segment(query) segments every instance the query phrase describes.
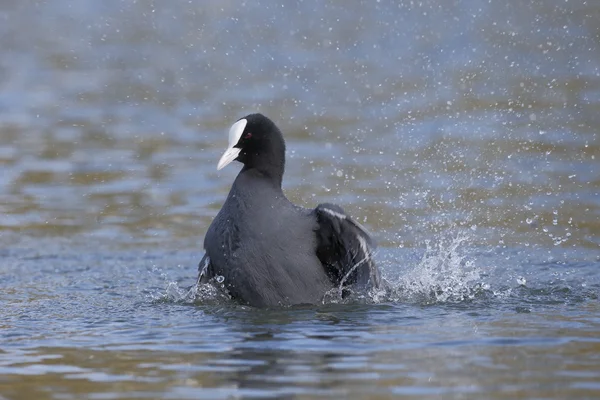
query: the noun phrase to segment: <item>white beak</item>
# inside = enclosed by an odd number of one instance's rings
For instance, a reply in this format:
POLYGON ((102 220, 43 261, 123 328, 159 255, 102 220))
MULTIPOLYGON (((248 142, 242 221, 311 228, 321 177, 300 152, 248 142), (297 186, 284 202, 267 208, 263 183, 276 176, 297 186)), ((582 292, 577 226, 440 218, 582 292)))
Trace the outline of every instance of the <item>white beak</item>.
POLYGON ((220 170, 236 159, 241 151, 241 148, 234 147, 239 141, 242 135, 247 124, 247 119, 241 119, 233 124, 229 130, 228 141, 228 147, 225 152, 220 159, 217 166, 217 170, 220 170))
POLYGON ((217 166, 217 170, 220 170, 229 164, 238 157, 239 153, 241 152, 241 148, 229 147, 225 152, 220 159, 217 166))

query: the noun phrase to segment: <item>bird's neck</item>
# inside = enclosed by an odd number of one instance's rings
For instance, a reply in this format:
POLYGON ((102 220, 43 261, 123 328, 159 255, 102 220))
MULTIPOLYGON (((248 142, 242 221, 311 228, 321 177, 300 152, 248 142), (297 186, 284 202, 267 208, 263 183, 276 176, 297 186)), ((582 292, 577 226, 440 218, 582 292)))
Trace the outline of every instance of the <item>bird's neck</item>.
POLYGON ((263 163, 261 164, 245 165, 241 171, 240 170, 240 175, 256 177, 266 181, 275 188, 281 190, 282 184, 282 180, 284 171, 284 167, 283 163, 279 164, 273 164, 263 163))
POLYGON ((255 152, 251 151, 246 152, 243 156, 244 167, 242 172, 253 172, 270 181, 272 185, 280 189, 282 185, 282 180, 285 168, 285 145, 278 146, 280 145, 271 144, 270 146, 263 146, 260 150, 255 152))

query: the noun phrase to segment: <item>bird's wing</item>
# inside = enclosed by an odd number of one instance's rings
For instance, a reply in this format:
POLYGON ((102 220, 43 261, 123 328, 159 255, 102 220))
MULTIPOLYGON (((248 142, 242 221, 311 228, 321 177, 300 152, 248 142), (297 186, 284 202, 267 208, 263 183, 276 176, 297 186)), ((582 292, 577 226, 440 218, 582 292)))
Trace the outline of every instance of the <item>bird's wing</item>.
POLYGON ((206 252, 199 264, 198 269, 199 275, 198 273, 197 285, 207 283, 212 278, 214 274, 212 270, 211 265, 210 258, 206 252))
POLYGON ((316 231, 317 241, 317 255, 333 283, 341 287, 349 285, 355 285, 367 287, 379 287, 381 282, 379 271, 373 260, 373 253, 376 246, 374 241, 366 229, 347 215, 341 207, 331 204, 321 204, 314 209, 318 224, 316 231))

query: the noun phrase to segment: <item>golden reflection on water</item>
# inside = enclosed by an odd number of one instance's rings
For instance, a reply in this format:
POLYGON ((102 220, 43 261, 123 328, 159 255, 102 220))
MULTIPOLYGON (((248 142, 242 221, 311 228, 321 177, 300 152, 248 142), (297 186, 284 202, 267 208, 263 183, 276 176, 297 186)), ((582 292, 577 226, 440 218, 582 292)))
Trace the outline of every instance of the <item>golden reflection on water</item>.
MULTIPOLYGON (((571 171, 565 166, 570 162, 593 168, 600 156, 600 147, 596 144, 557 144, 497 138, 438 139, 410 153, 400 147, 376 156, 367 142, 362 142, 361 152, 371 153, 371 157, 358 157, 362 162, 356 163, 354 153, 342 154, 343 145, 336 143, 336 156, 311 156, 309 148, 320 144, 309 137, 289 140, 288 149, 295 154, 289 158, 286 179, 286 191, 292 200, 311 208, 320 201, 338 201, 375 231, 391 232, 380 239, 387 246, 397 246, 396 234, 405 232, 406 225, 420 224, 427 230, 456 226, 476 226, 488 232, 481 242, 487 245, 497 243, 502 232, 506 244, 553 244, 550 234, 567 239, 560 246, 597 248, 600 226, 595 194, 600 187, 600 179, 591 171, 571 171), (519 163, 525 164, 531 160, 531 169, 518 171, 519 163), (305 149, 299 157, 297 147, 305 149)), ((215 137, 214 150, 167 141, 126 139, 98 147, 97 141, 83 132, 82 139, 68 150, 51 135, 44 138, 40 152, 20 152, 19 141, 0 141, 0 148, 11 149, 3 160, 5 171, 2 230, 15 230, 28 235, 65 235, 108 231, 151 237, 150 231, 159 231, 174 240, 192 235, 200 237, 224 198, 235 172, 234 168, 219 176, 213 170, 220 135, 215 137)), ((410 238, 404 237, 403 245, 414 245, 410 238)), ((337 132, 339 128, 333 124, 326 129, 337 132)), ((304 121, 309 132, 313 126, 304 121)))
MULTIPOLYGON (((462 332, 460 337, 450 332, 446 341, 433 342, 423 336, 423 326, 378 325, 370 327, 383 342, 367 344, 361 338, 356 344, 383 348, 362 355, 347 353, 347 349, 335 350, 336 336, 307 336, 314 348, 305 352, 287 351, 277 348, 279 334, 251 334, 228 351, 201 350, 157 351, 143 348, 144 344, 134 345, 141 349, 115 348, 93 349, 85 348, 41 347, 25 352, 12 361, 2 360, 1 367, 3 378, 0 384, 0 393, 13 399, 56 398, 61 396, 114 395, 120 393, 136 393, 151 397, 181 391, 188 396, 194 393, 232 395, 240 392, 284 390, 286 386, 326 391, 356 398, 368 393, 387 398, 394 393, 416 398, 425 394, 445 393, 449 390, 462 395, 483 395, 487 398, 526 397, 532 392, 549 397, 589 396, 597 385, 596 366, 600 345, 596 339, 597 323, 594 328, 588 314, 581 318, 539 313, 532 317, 524 314, 512 314, 489 323, 479 323, 465 336, 464 324, 470 324, 469 319, 449 320, 447 328, 462 332), (547 330, 548 319, 561 318, 566 325, 586 324, 590 334, 572 338, 565 332, 547 330), (274 342, 274 350, 254 344, 274 342), (318 343, 324 350, 315 350, 314 343, 318 343), (325 350, 329 341, 332 350, 325 350), (547 329, 535 329, 537 324, 547 329)), ((289 328, 284 324, 280 326, 284 331, 289 328)), ((288 332, 292 337, 298 333, 288 332)))

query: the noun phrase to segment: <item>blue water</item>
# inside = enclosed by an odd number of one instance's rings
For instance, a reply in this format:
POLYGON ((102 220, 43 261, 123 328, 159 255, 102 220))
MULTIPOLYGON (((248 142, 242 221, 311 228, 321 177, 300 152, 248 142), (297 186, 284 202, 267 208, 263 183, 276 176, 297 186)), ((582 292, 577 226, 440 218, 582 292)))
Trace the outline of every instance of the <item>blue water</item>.
POLYGON ((186 3, 59 1, 2 2, 0 10, 0 399, 224 398, 600 398, 600 273, 600 138, 599 6, 590 1, 504 2, 298 2, 294 4, 192 1, 186 3), (284 190, 291 200, 309 208, 326 201, 339 204, 377 236, 377 259, 389 289, 343 299, 328 294, 320 305, 262 310, 235 304, 212 286, 194 287, 204 232, 222 205, 239 165, 216 172, 216 163, 226 144, 226 129, 239 117, 258 110, 275 120, 288 141, 284 190))

